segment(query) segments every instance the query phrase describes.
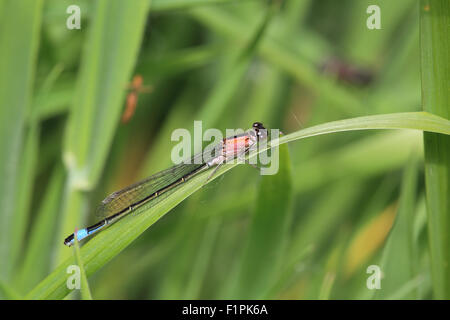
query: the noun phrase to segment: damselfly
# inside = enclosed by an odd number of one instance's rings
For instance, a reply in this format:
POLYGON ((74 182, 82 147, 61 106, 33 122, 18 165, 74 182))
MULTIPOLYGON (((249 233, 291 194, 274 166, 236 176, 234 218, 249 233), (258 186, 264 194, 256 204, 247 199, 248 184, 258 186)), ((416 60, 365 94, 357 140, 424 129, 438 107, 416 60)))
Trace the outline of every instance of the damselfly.
MULTIPOLYGON (((149 205, 170 191, 197 175, 213 167, 215 167, 208 179, 212 176, 221 165, 241 157, 247 153, 260 142, 267 139, 267 131, 261 123, 256 122, 252 124, 252 128, 241 134, 223 139, 214 149, 216 152, 211 156, 205 159, 205 153, 196 154, 188 163, 185 162, 174 166, 151 176, 146 179, 113 193, 103 200, 97 211, 106 217, 99 222, 86 228, 76 231, 76 235, 78 242, 98 232, 139 208, 145 205, 149 205)), ((64 244, 68 246, 72 246, 74 242, 75 232, 64 240, 64 244)))

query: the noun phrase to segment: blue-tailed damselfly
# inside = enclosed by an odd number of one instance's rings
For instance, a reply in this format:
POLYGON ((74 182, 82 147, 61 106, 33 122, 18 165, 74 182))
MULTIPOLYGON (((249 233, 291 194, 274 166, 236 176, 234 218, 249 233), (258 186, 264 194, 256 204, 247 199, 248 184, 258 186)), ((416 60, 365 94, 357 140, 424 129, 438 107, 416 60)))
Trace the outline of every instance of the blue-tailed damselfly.
MULTIPOLYGON (((139 182, 113 193, 103 200, 98 210, 105 218, 92 226, 76 231, 77 240, 80 241, 102 230, 132 212, 146 204, 150 203, 164 194, 187 181, 202 172, 206 171, 212 167, 216 167, 208 179, 212 176, 219 166, 245 154, 260 141, 267 139, 267 132, 261 122, 254 122, 251 129, 242 134, 224 138, 214 150, 218 150, 217 154, 205 160, 202 153, 194 156, 192 159, 197 158, 201 156, 204 161, 197 164, 194 160, 188 164, 182 163, 157 173, 139 182)), ((74 242, 75 232, 64 240, 64 244, 68 246, 72 246, 74 242)))

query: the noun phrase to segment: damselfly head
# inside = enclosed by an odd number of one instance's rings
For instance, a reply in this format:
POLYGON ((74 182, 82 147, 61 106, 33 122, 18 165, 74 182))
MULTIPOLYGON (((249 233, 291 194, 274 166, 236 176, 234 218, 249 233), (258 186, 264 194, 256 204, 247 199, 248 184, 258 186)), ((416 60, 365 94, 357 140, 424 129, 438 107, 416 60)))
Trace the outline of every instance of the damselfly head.
POLYGON ((254 122, 252 126, 255 130, 264 129, 265 129, 262 123, 260 122, 254 122))
POLYGON ((257 138, 259 139, 263 139, 267 138, 267 130, 263 125, 261 122, 254 122, 252 126, 252 128, 256 134, 257 138))

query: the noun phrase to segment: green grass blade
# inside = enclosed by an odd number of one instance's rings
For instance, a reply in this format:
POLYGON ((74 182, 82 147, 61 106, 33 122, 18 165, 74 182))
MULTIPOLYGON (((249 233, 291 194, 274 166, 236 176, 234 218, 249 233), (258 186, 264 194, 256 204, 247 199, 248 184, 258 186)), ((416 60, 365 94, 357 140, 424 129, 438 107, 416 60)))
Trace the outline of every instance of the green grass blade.
POLYGON ((446 119, 431 114, 426 112, 409 112, 405 113, 396 113, 361 117, 330 122, 301 130, 284 136, 280 138, 280 143, 284 143, 304 138, 323 134, 356 130, 379 129, 412 129, 445 134, 450 136, 450 121, 446 119))
POLYGON ((81 296, 83 300, 92 300, 91 290, 90 292, 89 284, 81 257, 79 243, 76 238, 75 241, 74 246, 75 260, 77 264, 80 269, 81 281, 81 296))
MULTIPOLYGON (((401 168, 406 163, 412 152, 422 152, 422 132, 411 130, 397 130, 374 134, 362 139, 359 139, 352 143, 341 146, 333 150, 322 152, 318 155, 301 163, 293 168, 294 190, 297 196, 312 190, 316 190, 333 182, 344 179, 349 176, 356 177, 367 180, 381 174, 401 168), (333 165, 329 164, 329 159, 333 159, 333 165)), ((212 207, 217 208, 215 214, 239 211, 248 207, 255 197, 255 190, 251 185, 242 190, 231 190, 219 199, 213 201, 212 207), (242 193, 248 196, 240 197, 242 193)))
POLYGON ((39 101, 39 97, 36 98, 36 103, 39 107, 39 112, 38 116, 40 121, 69 112, 69 107, 72 102, 74 93, 73 90, 73 83, 67 83, 67 84, 63 82, 62 84, 57 84, 53 90, 47 94, 43 101, 39 101))
MULTIPOLYGON (((17 287, 24 291, 28 290, 34 286, 48 274, 51 265, 54 237, 54 233, 49 231, 57 229, 57 221, 60 208, 60 200, 62 197, 62 192, 64 185, 64 171, 61 164, 55 168, 53 172, 43 200, 38 210, 36 219, 32 227, 28 244, 24 256, 23 263, 16 279, 17 287), (36 261, 42 261, 37 264, 36 261)), ((57 244, 61 244, 60 238, 57 244)))
POLYGON ((322 153, 303 163, 294 169, 294 187, 297 192, 303 192, 316 189, 329 183, 350 176, 367 179, 402 167, 410 155, 412 151, 421 151, 422 132, 410 130, 398 130, 371 135, 365 138, 343 146, 337 149, 322 153), (329 166, 329 159, 333 159, 333 165, 329 166))
POLYGON ((297 259, 298 253, 302 251, 305 247, 312 246, 315 250, 322 243, 327 236, 335 230, 335 226, 347 216, 351 211, 352 207, 360 195, 363 191, 361 184, 344 178, 322 193, 316 206, 312 208, 306 217, 302 217, 302 223, 298 225, 294 228, 290 242, 289 249, 288 264, 294 264, 297 259))
POLYGON ((64 158, 67 166, 74 176, 74 184, 88 189, 95 185, 101 173, 122 109, 122 104, 137 55, 147 15, 149 3, 145 1, 125 1, 116 0, 112 1, 98 0, 96 9, 96 13, 84 55, 78 80, 74 104, 70 117, 64 145, 64 158), (107 36, 114 33, 114 37, 107 36))
POLYGON ((38 89, 33 102, 33 109, 29 114, 29 123, 39 122, 47 118, 61 113, 67 111, 67 107, 72 98, 73 92, 72 94, 73 83, 68 84, 63 82, 62 86, 57 82, 60 78, 61 74, 64 70, 64 66, 61 64, 56 64, 46 77, 44 82, 40 88, 38 89), (61 90, 63 87, 65 91, 61 90))
MULTIPOLYGON (((87 243, 81 249, 81 257, 84 263, 87 276, 91 275, 125 248, 143 232, 158 220, 166 213, 173 208, 190 195, 202 187, 211 172, 204 172, 185 183, 178 189, 173 190, 168 196, 152 206, 151 211, 143 207, 134 214, 116 223, 87 243)), ((65 283, 67 275, 65 270, 72 262, 72 258, 68 258, 59 266, 45 279, 26 296, 30 299, 55 299, 62 298, 69 293, 65 283)), ((231 169, 232 165, 225 167, 218 171, 216 178, 221 174, 231 169)))
POLYGON ((426 280, 424 276, 417 276, 416 278, 412 279, 406 283, 402 286, 398 288, 398 290, 394 292, 389 296, 386 297, 386 299, 391 300, 396 300, 405 299, 412 300, 411 296, 417 296, 416 292, 418 287, 423 284, 426 280))
MULTIPOLYGON (((86 191, 92 189, 97 183, 104 167, 107 157, 119 120, 128 83, 137 57, 150 3, 142 0, 127 1, 115 0, 111 1, 99 0, 96 5, 93 23, 90 28, 77 82, 76 92, 65 134, 63 157, 68 171, 68 180, 66 186, 65 206, 63 210, 63 226, 58 234, 62 239, 74 229, 80 222, 87 205, 86 191)), ((60 254, 67 257, 67 252, 61 250, 60 254)))
POLYGON ((330 271, 325 274, 322 285, 319 292, 318 297, 319 300, 326 300, 330 299, 330 295, 336 278, 336 274, 332 271, 330 271))
POLYGON ((19 255, 23 248, 27 223, 29 216, 29 211, 32 198, 33 187, 35 180, 35 171, 38 158, 38 149, 40 128, 36 123, 32 123, 26 132, 25 143, 21 155, 19 166, 20 167, 16 193, 17 195, 17 200, 15 208, 15 214, 12 237, 12 241, 13 243, 11 248, 12 254, 12 261, 17 264, 19 255))
MULTIPOLYGON (((144 231, 182 201, 205 185, 205 181, 210 173, 204 172, 185 183, 162 199, 149 210, 145 207, 140 208, 135 214, 124 218, 96 236, 83 246, 81 250, 81 256, 85 264, 87 276, 92 274, 114 257, 132 242, 144 231)), ((425 113, 404 113, 372 116, 336 121, 300 130, 282 137, 277 141, 271 141, 273 146, 312 136, 329 133, 355 130, 374 129, 393 129, 397 128, 423 130, 450 134, 450 122, 442 118, 425 113)), ((71 260, 69 259, 64 262, 26 296, 32 299, 54 299, 63 297, 69 292, 64 283, 67 275, 65 271, 71 260)), ((225 166, 217 171, 214 179, 225 173, 237 164, 225 166)))
POLYGON ((183 294, 183 299, 199 299, 200 293, 206 277, 207 270, 213 251, 214 246, 221 222, 220 219, 215 219, 213 218, 208 221, 204 229, 204 233, 199 244, 195 258, 195 262, 192 271, 185 288, 183 294))
POLYGON ((259 188, 257 200, 244 250, 238 273, 233 279, 236 286, 231 297, 241 299, 259 299, 265 296, 270 289, 274 286, 279 276, 282 258, 285 253, 288 237, 289 226, 292 216, 291 202, 292 198, 291 165, 287 145, 279 147, 279 171, 274 175, 263 176, 259 188))
POLYGON ((12 287, 10 287, 7 285, 0 279, 0 296, 5 298, 9 300, 20 300, 24 298, 19 295, 12 287))
MULTIPOLYGON (((179 228, 173 232, 181 231, 182 235, 178 240, 176 246, 178 254, 171 257, 165 272, 165 276, 158 290, 157 299, 198 299, 204 284, 204 280, 211 262, 211 258, 221 222, 220 218, 214 217, 207 219, 198 219, 198 212, 200 208, 199 202, 191 201, 186 204, 189 209, 189 214, 180 219, 179 228), (186 268, 187 264, 191 267, 186 268)), ((198 199, 198 193, 192 197, 198 199)))
MULTIPOLYGON (((395 220, 388 239, 383 250, 383 255, 380 266, 384 276, 382 282, 381 290, 375 290, 374 299, 385 299, 390 297, 400 288, 416 277, 417 267, 418 262, 415 255, 414 250, 417 246, 414 242, 413 231, 413 227, 416 202, 418 166, 416 157, 412 156, 405 169, 401 189, 399 204, 395 220)), ((417 297, 414 291, 410 291, 407 295, 403 296, 403 299, 416 299, 417 297)))
POLYGON ((41 19, 42 0, 18 1, 10 0, 2 3, 0 19, 0 149, 2 153, 0 161, 0 278, 6 278, 11 270, 13 261, 12 250, 20 245, 10 242, 20 240, 12 236, 13 226, 21 224, 14 221, 16 218, 14 214, 17 187, 16 182, 18 171, 19 156, 21 149, 24 126, 28 107, 30 103, 39 38, 41 19))
MULTIPOLYGON (((426 194, 427 200, 428 224, 434 297, 440 299, 450 299, 450 238, 448 232, 450 225, 450 137, 433 133, 424 133, 424 140, 426 194)), ((446 0, 422 0, 420 4, 421 26, 420 34, 421 56, 422 95, 423 110, 450 120, 450 61, 449 57, 450 47, 450 2, 446 0)))
MULTIPOLYGON (((20 162, 20 169, 17 188, 17 201, 15 211, 15 216, 13 230, 13 234, 12 259, 17 263, 19 257, 24 248, 25 233, 30 212, 29 213, 32 197, 32 193, 35 181, 36 174, 36 170, 39 154, 40 126, 38 120, 39 106, 34 100, 32 110, 29 112, 30 118, 20 162)), ((56 66, 49 74, 45 80, 40 90, 37 94, 37 101, 39 96, 42 102, 50 91, 62 70, 61 66, 56 66)))

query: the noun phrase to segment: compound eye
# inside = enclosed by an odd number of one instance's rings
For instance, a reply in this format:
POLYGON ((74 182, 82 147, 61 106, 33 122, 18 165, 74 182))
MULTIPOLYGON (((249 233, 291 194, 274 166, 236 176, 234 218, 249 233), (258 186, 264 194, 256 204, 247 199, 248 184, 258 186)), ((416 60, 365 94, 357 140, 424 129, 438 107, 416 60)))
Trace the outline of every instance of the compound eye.
POLYGON ((264 129, 264 127, 262 123, 260 122, 254 122, 252 126, 253 128, 257 130, 264 129))

